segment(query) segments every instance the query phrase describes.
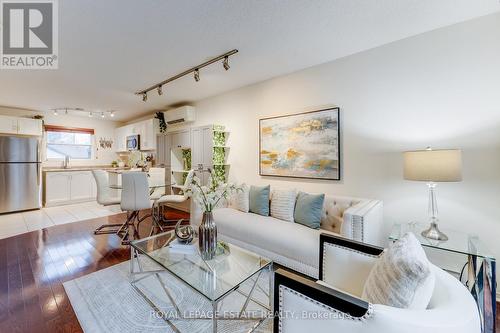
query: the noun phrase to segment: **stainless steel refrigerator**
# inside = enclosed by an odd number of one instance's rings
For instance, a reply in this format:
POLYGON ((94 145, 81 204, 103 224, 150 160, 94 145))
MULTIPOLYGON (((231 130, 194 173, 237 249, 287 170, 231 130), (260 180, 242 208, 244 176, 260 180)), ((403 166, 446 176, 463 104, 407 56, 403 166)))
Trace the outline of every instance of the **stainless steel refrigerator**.
POLYGON ((39 141, 37 138, 25 137, 0 136, 0 214, 10 212, 34 209, 39 209, 41 206, 41 166, 39 150, 39 141))

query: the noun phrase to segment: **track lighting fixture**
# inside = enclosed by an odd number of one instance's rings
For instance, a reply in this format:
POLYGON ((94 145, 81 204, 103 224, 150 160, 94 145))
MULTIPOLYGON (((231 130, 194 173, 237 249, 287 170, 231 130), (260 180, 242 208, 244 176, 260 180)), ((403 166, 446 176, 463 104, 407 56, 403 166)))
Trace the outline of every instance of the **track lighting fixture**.
POLYGON ((112 119, 115 115, 115 111, 111 111, 110 113, 110 117, 112 117, 112 119))
POLYGON ((147 100, 147 93, 153 90, 157 89, 158 95, 162 95, 162 87, 166 84, 176 80, 189 74, 193 73, 195 81, 198 82, 200 81, 200 69, 222 60, 223 60, 223 67, 226 71, 230 69, 229 61, 229 57, 239 52, 236 48, 230 51, 209 60, 203 63, 193 67, 167 79, 163 81, 151 86, 147 88, 136 92, 135 95, 141 95, 144 102, 148 101, 147 100))
POLYGON ((55 109, 53 111, 54 116, 57 116, 58 115, 58 111, 59 110, 55 109))
POLYGON ((93 117, 93 113, 91 110, 89 113, 89 117, 93 117))
POLYGON ((101 118, 105 118, 105 113, 103 112, 101 112, 101 118))

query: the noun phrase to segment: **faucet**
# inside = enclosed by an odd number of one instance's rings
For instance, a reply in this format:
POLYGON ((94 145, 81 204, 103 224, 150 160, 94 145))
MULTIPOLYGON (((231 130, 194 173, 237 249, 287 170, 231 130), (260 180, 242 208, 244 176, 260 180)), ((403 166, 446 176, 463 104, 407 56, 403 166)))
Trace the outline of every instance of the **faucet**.
POLYGON ((67 155, 66 155, 64 160, 63 167, 64 169, 68 169, 70 166, 70 157, 67 155))

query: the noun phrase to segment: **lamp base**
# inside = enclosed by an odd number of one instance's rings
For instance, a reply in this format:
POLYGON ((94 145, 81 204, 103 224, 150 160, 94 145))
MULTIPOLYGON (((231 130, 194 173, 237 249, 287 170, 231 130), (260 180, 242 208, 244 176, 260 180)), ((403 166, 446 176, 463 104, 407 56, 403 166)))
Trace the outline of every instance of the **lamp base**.
POLYGON ((448 237, 443 233, 439 230, 437 223, 433 222, 431 222, 431 224, 429 228, 423 231, 422 231, 421 235, 426 238, 434 240, 443 241, 447 241, 448 237))

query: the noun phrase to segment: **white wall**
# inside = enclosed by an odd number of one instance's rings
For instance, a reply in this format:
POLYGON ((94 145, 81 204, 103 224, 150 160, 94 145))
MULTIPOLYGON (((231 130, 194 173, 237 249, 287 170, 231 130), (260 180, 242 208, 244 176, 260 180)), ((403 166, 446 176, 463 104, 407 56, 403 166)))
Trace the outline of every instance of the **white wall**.
MULTIPOLYGON (((229 143, 231 147, 229 158, 232 179, 253 184, 270 184, 276 187, 293 187, 306 191, 383 199, 385 210, 385 231, 394 223, 404 223, 415 220, 426 221, 427 205, 427 186, 423 183, 402 180, 402 151, 430 146, 437 148, 463 148, 464 182, 438 185, 438 200, 442 227, 478 234, 500 259, 500 116, 500 14, 495 14, 414 37, 218 96, 197 103, 197 125, 216 123, 225 124, 231 132, 229 143), (338 182, 259 177, 258 172, 258 119, 274 115, 289 114, 321 108, 337 104, 341 109, 343 181, 338 182)), ((325 40, 325 47, 336 47, 332 41, 325 40)))
MULTIPOLYGON (((24 117, 31 117, 34 115, 44 115, 45 124, 63 126, 85 128, 91 128, 95 130, 95 139, 97 144, 101 137, 114 140, 114 129, 120 125, 120 123, 104 119, 75 116, 60 114, 56 116, 51 113, 9 108, 0 106, 0 114, 5 115, 24 117)), ((71 161, 71 165, 75 166, 88 165, 109 165, 112 161, 117 159, 117 156, 114 152, 114 148, 110 149, 102 149, 98 147, 95 154, 95 158, 91 160, 75 160, 71 161)), ((49 160, 42 162, 43 166, 61 166, 62 162, 60 161, 49 160)))

